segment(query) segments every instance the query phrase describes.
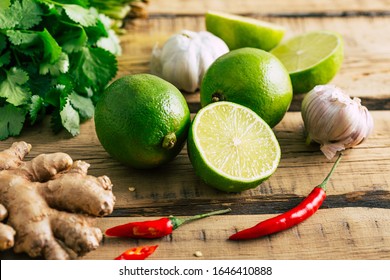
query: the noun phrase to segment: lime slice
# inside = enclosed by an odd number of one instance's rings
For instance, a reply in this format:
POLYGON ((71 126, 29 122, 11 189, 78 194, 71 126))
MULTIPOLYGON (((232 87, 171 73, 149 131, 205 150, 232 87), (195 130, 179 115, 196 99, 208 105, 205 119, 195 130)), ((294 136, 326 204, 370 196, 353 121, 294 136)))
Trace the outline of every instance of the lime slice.
POLYGON ((194 168, 199 177, 207 184, 220 190, 228 192, 238 192, 257 187, 262 182, 270 177, 276 170, 280 160, 281 152, 279 144, 274 133, 267 123, 260 118, 257 114, 250 109, 238 104, 226 101, 220 101, 208 105, 200 110, 195 117, 192 123, 188 138, 188 151, 189 157, 194 168))
POLYGON ((230 50, 246 47, 252 47, 262 49, 267 51, 275 47, 282 39, 285 32, 285 28, 281 26, 268 22, 242 16, 219 12, 210 11, 205 14, 206 29, 210 32, 224 40, 230 50))
POLYGON ((293 87, 294 93, 305 93, 310 91, 314 86, 329 83, 338 72, 341 67, 344 55, 343 46, 343 40, 340 34, 329 31, 315 31, 296 36, 281 44, 271 51, 284 65, 289 72, 293 87))

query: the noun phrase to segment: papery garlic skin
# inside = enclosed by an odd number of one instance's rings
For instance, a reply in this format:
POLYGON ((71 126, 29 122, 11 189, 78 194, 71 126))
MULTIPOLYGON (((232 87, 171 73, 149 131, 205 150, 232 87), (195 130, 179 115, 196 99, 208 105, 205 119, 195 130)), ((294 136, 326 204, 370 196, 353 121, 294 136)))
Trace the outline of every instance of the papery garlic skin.
POLYGON ((361 100, 356 97, 352 99, 339 88, 332 85, 320 85, 313 88, 303 99, 301 112, 305 127, 309 139, 321 144, 321 150, 328 159, 333 158, 337 152, 356 146, 362 142, 372 133, 374 125, 373 119, 370 113, 366 107, 361 105, 361 100))
POLYGON ((194 92, 199 86, 206 71, 213 62, 220 56, 230 51, 223 40, 209 32, 205 31, 196 32, 184 30, 179 33, 174 35, 168 39, 161 49, 155 46, 152 53, 150 68, 151 68, 151 73, 160 77, 173 84, 179 89, 189 92, 194 92))

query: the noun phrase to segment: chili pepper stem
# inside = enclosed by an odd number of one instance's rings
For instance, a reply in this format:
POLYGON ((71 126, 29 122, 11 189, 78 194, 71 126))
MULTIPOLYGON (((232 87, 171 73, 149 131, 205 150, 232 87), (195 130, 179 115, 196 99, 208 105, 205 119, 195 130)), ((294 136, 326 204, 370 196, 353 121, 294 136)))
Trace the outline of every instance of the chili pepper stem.
POLYGON ((196 220, 211 216, 215 215, 224 214, 230 212, 231 210, 230 208, 226 208, 228 209, 219 210, 207 213, 195 215, 187 218, 182 219, 175 217, 171 216, 170 219, 172 220, 174 229, 178 228, 180 225, 196 220))
POLYGON ((340 153, 336 161, 333 165, 330 171, 326 177, 321 184, 318 185, 318 187, 324 189, 322 190, 326 191, 326 186, 329 180, 337 166, 341 159, 342 153, 340 153))

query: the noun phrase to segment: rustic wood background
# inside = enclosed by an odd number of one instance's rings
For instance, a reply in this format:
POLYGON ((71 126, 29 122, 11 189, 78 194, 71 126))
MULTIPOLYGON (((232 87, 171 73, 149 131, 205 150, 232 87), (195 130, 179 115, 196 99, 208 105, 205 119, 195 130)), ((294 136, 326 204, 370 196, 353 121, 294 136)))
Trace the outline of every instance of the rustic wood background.
MULTIPOLYGON (((112 259, 128 248, 135 246, 159 244, 159 248, 149 259, 390 259, 390 17, 390 1, 381 0, 339 1, 325 0, 313 1, 305 0, 291 1, 285 0, 205 1, 151 0, 147 7, 148 17, 128 20, 126 24, 127 33, 122 36, 123 55, 119 59, 118 77, 130 74, 148 72, 151 50, 155 44, 162 44, 174 33, 184 29, 199 31, 205 29, 204 14, 207 10, 217 10, 245 15, 286 26, 286 38, 311 30, 332 30, 340 32, 345 41, 345 59, 340 71, 331 83, 337 85, 353 96, 359 97, 372 113, 375 123, 374 132, 367 141, 355 148, 347 151, 328 185, 328 197, 318 213, 303 223, 289 230, 269 237, 243 242, 231 242, 226 239, 236 231, 253 225, 261 220, 290 209, 305 197, 313 187, 321 182, 332 166, 333 161, 328 161, 315 144, 305 145, 305 134, 300 113, 300 105, 303 95, 296 95, 289 111, 281 123, 274 128, 282 150, 282 158, 278 169, 270 179, 254 189, 237 194, 228 194, 215 190, 201 182, 194 173, 185 148, 174 161, 156 170, 141 171, 125 167, 110 158, 101 146, 95 134, 93 120, 83 123, 80 136, 72 138, 65 132, 53 135, 47 122, 27 130, 19 137, 0 142, 0 148, 4 149, 16 140, 24 140, 34 145, 30 158, 42 153, 61 151, 69 153, 74 159, 83 159, 91 164, 90 173, 96 175, 108 175, 113 182, 117 201, 114 213, 110 216, 97 220, 97 225, 102 229, 125 222, 146 219, 153 219, 169 215, 186 216, 228 207, 233 211, 229 214, 212 217, 188 224, 176 230, 172 235, 156 240, 131 240, 106 238, 97 250, 86 255, 83 259, 112 259), (203 257, 197 258, 194 251, 202 251, 203 257)), ((184 93, 193 115, 199 110, 199 93, 184 93)), ((1 259, 26 258, 8 251, 0 254, 1 259)))

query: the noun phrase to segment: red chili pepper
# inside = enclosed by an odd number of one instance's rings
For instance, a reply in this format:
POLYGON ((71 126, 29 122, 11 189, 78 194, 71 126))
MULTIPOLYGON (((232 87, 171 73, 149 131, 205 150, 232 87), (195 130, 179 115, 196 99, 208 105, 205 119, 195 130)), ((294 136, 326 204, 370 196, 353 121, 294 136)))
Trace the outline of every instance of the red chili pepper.
POLYGON ((341 153, 337 160, 334 164, 330 172, 322 183, 314 188, 310 194, 298 205, 290 210, 284 213, 269 219, 263 221, 250 228, 244 229, 234 234, 229 237, 230 240, 235 240, 252 239, 257 238, 282 231, 292 227, 302 222, 314 214, 322 204, 326 197, 326 185, 341 158, 341 153))
POLYGON ((105 235, 110 236, 119 237, 141 238, 150 239, 159 238, 170 234, 176 229, 183 224, 191 221, 203 218, 214 215, 226 213, 232 210, 230 209, 226 209, 224 210, 214 211, 209 213, 197 215, 185 219, 181 219, 173 216, 166 218, 165 217, 160 219, 147 221, 133 222, 128 223, 120 225, 110 228, 105 231, 105 235))
POLYGON ((132 248, 127 250, 113 260, 142 260, 146 259, 149 256, 157 249, 158 245, 154 245, 152 246, 141 246, 132 248))

